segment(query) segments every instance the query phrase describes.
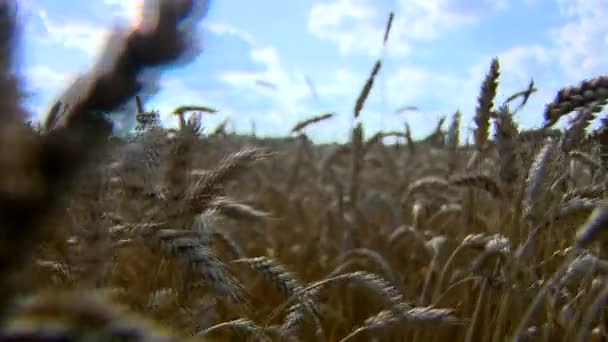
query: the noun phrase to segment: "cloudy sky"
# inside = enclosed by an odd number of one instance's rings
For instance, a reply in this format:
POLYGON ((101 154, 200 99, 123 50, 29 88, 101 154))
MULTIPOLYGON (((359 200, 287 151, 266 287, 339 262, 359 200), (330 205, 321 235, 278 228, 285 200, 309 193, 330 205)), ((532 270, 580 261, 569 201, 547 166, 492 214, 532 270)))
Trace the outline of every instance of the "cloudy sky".
MULTIPOLYGON (((217 108, 221 112, 204 120, 210 128, 228 117, 234 129, 247 132, 254 121, 258 135, 285 135, 298 120, 320 113, 337 112, 337 117, 309 128, 308 133, 319 141, 342 140, 347 137, 355 101, 376 60, 383 57, 384 64, 362 116, 368 135, 380 129, 402 129, 406 119, 418 137, 429 134, 440 116, 462 110, 464 128, 470 126, 480 85, 493 56, 499 57, 501 64, 501 80, 499 100, 525 88, 532 78, 539 89, 525 110, 517 114, 522 127, 534 127, 541 123, 544 104, 550 101, 560 87, 608 72, 608 0, 210 0, 209 10, 198 31, 205 50, 192 64, 166 72, 161 81, 161 91, 147 101, 146 107, 159 109, 167 125, 176 123, 167 113, 181 104, 200 104, 217 108), (381 45, 384 28, 389 11, 396 12, 393 27, 386 49, 381 45), (419 111, 397 114, 396 109, 408 105, 418 106, 419 111), (275 88, 263 85, 269 81, 275 88)), ((27 105, 33 115, 40 116, 72 77, 91 65, 111 25, 117 22, 127 23, 135 18, 139 0, 22 0, 23 35, 22 50, 22 70, 30 97, 27 105)))

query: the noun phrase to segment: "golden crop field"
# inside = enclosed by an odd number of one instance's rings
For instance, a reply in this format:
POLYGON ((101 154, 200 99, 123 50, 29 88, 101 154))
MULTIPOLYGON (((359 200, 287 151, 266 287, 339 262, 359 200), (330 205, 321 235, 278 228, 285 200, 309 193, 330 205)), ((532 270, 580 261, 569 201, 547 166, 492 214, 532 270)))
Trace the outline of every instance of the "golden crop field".
MULTIPOLYGON (((474 144, 460 143, 461 113, 442 119, 428 138, 414 141, 409 127, 368 136, 357 120, 383 61, 376 62, 354 106, 351 140, 344 144, 315 144, 306 136, 306 128, 333 115, 324 113, 295 125, 292 137, 265 139, 228 132, 225 125, 206 127, 204 117, 216 109, 190 104, 174 109, 180 123, 176 130, 160 127, 157 111, 144 109, 137 96, 143 81, 138 77, 146 68, 173 63, 187 50, 184 37, 191 33, 180 29, 177 18, 193 16, 196 0, 159 0, 141 26, 115 32, 99 62, 69 90, 72 95, 57 102, 41 125, 26 124, 19 77, 13 71, 17 24, 10 1, 0 1, 0 86, 2 90, 0 138, 0 341, 416 341, 601 341, 607 339, 608 248, 603 231, 608 229, 608 120, 599 117, 608 99, 608 75, 564 87, 546 106, 543 128, 522 131, 512 117, 535 92, 534 83, 501 103, 494 103, 501 72, 499 59, 488 61, 488 74, 482 79, 474 121, 474 144), (138 134, 129 139, 112 135, 112 124, 103 114, 136 97, 138 134), (555 128, 558 119, 571 117, 563 130, 555 128), (386 137, 397 137, 397 143, 385 144, 386 137), (598 119, 598 129, 589 128, 598 119)), ((384 39, 389 35, 391 16, 384 39)))

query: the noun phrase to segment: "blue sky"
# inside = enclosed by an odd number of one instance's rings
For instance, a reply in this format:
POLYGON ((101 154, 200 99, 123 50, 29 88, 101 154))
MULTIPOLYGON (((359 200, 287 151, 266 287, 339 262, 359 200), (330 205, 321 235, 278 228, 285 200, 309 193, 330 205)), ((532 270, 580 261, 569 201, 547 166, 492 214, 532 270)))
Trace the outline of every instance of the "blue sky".
MULTIPOLYGON (((369 136, 380 129, 402 129, 407 119, 416 137, 422 137, 432 131, 439 117, 461 110, 465 129, 471 126, 479 88, 493 56, 499 56, 501 63, 501 81, 498 98, 502 99, 526 87, 532 77, 539 89, 517 118, 523 127, 540 126, 544 104, 551 101, 559 88, 587 78, 608 74, 608 0, 268 0, 210 0, 208 13, 201 23, 199 33, 204 48, 200 56, 188 66, 166 71, 160 82, 161 90, 145 102, 148 109, 158 109, 167 126, 176 122, 168 113, 179 104, 199 104, 218 108, 220 112, 203 120, 211 128, 228 117, 232 128, 248 133, 253 120, 259 135, 285 135, 298 120, 325 112, 337 112, 337 117, 309 128, 306 132, 318 141, 343 140, 348 136, 354 103, 376 59, 383 58, 384 64, 361 117, 369 136), (395 12, 395 19, 388 45, 383 49, 382 39, 385 22, 391 10, 395 12), (405 105, 416 105, 420 111, 397 114, 394 110, 405 105), (259 80, 277 85, 274 90, 255 83, 259 80), (311 81, 318 96, 314 95, 306 80, 311 81)), ((117 22, 129 23, 136 16, 139 0, 22 0, 22 70, 30 96, 28 106, 32 115, 40 117, 71 79, 91 65, 111 25, 117 22)))

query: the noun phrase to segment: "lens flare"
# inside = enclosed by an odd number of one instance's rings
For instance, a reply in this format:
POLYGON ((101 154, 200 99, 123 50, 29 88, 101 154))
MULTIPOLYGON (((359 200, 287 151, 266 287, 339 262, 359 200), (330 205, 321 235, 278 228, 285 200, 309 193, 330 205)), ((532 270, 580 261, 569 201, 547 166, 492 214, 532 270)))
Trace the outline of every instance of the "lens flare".
POLYGON ((144 12, 144 0, 134 0, 134 4, 133 6, 131 18, 132 18, 132 26, 133 30, 137 30, 140 29, 143 22, 144 12))

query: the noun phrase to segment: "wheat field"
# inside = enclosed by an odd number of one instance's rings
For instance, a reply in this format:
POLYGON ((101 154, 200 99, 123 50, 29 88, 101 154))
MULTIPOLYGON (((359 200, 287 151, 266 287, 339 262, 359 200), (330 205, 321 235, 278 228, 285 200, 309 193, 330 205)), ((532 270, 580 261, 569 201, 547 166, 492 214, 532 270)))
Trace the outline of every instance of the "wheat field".
MULTIPOLYGON (((600 118, 608 99, 608 75, 564 87, 553 99, 548 99, 542 128, 522 130, 512 118, 536 91, 534 83, 501 103, 494 103, 501 74, 499 59, 489 61, 487 76, 480 81, 473 145, 460 142, 462 113, 441 119, 432 135, 414 141, 409 127, 369 136, 358 120, 383 61, 376 62, 354 106, 351 140, 344 144, 314 144, 306 135, 307 126, 333 118, 331 113, 314 116, 294 126, 290 137, 263 139, 227 131, 225 124, 206 128, 204 117, 216 109, 188 104, 173 110, 180 120, 177 130, 160 127, 158 111, 144 109, 137 95, 146 84, 139 76, 149 67, 169 65, 188 52, 189 26, 179 25, 184 18, 197 21, 197 0, 147 1, 150 17, 142 17, 142 26, 114 32, 99 63, 86 72, 38 125, 26 122, 20 78, 14 71, 18 25, 13 1, 1 0, 0 5, 1 108, 0 147, 0 341, 306 341, 602 341, 607 339, 608 247, 602 230, 608 229, 608 118, 600 118), (104 115, 134 97, 137 101, 137 133, 126 138, 112 134, 112 122, 104 115), (569 120, 563 129, 554 128, 561 118, 569 120), (397 138, 396 143, 385 143, 387 137, 397 138)), ((383 41, 390 33, 391 12, 383 41)))

